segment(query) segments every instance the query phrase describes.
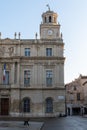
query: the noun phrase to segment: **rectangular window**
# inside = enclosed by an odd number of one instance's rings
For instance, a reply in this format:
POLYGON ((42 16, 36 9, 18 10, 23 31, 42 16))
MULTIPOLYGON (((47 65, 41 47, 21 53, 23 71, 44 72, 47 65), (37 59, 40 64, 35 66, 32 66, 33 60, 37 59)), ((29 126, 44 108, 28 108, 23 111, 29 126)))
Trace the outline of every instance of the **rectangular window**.
POLYGON ((80 93, 77 93, 77 99, 79 102, 80 98, 80 93))
POLYGON ((30 56, 30 48, 25 48, 25 56, 30 56))
POLYGON ((52 70, 47 70, 46 73, 46 85, 48 86, 52 86, 52 82, 53 74, 52 70))
POLYGON ((30 70, 25 70, 24 73, 24 85, 26 86, 30 86, 30 70))
POLYGON ((3 79, 3 84, 8 85, 9 83, 9 71, 5 71, 5 77, 3 79))
POLYGON ((46 56, 52 56, 52 48, 46 48, 46 56))

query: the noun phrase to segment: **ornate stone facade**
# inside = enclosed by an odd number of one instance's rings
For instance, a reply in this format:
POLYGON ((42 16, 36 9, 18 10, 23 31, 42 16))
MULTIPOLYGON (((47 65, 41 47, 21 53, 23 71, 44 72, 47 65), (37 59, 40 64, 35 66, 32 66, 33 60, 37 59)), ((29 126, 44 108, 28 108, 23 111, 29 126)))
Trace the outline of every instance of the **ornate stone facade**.
POLYGON ((42 14, 42 20, 43 20, 41 25, 40 26, 40 39, 35 39, 29 40, 31 39, 25 39, 25 40, 20 38, 16 39, 16 33, 14 34, 15 38, 13 39, 5 38, 7 39, 0 39, 0 105, 0 115, 22 116, 56 116, 60 114, 60 113, 65 114, 65 98, 64 77, 64 61, 65 59, 63 55, 64 45, 63 40, 60 33, 60 26, 57 22, 57 14, 50 10, 42 14), (5 79, 3 79, 3 72, 5 72, 5 79), (4 68, 4 65, 6 65, 6 68, 4 68))

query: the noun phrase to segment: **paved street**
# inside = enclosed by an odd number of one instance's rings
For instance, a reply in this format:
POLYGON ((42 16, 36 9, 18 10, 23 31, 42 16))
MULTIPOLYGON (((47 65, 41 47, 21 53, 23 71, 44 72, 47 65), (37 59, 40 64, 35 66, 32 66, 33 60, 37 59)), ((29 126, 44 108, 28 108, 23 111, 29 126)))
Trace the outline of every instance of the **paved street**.
POLYGON ((87 130, 87 117, 75 116, 71 116, 69 117, 64 117, 52 119, 45 121, 44 126, 42 130, 87 130))
POLYGON ((30 125, 28 126, 24 126, 23 122, 24 123, 25 122, 13 121, 0 121, 0 130, 40 130, 43 124, 43 122, 29 122, 30 125))
POLYGON ((31 125, 27 126, 23 126, 25 125, 23 123, 25 122, 19 121, 0 121, 0 130, 83 130, 87 130, 87 117, 75 116, 69 116, 67 117, 62 117, 46 119, 44 122, 42 121, 35 122, 31 121, 28 123, 31 125), (41 128, 42 126, 42 129, 41 128))

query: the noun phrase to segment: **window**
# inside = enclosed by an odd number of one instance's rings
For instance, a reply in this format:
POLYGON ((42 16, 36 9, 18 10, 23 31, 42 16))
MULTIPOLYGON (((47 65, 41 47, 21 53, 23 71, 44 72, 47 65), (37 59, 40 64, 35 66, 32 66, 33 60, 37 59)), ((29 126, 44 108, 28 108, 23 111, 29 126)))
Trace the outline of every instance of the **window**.
POLYGON ((52 48, 46 48, 46 56, 52 56, 52 48))
POLYGON ((46 73, 46 85, 48 86, 52 86, 52 81, 53 75, 52 70, 47 70, 46 73))
POLYGON ((9 71, 5 71, 5 75, 3 79, 3 84, 8 85, 9 83, 9 71))
POLYGON ((80 98, 80 93, 77 93, 77 99, 79 102, 80 98))
POLYGON ((52 19, 50 15, 49 17, 49 21, 51 24, 52 19))
POLYGON ((52 113, 53 111, 53 100, 51 98, 47 98, 46 101, 46 113, 52 113))
POLYGON ((30 48, 25 48, 25 56, 30 56, 30 48))
POLYGON ((25 70, 24 73, 24 85, 28 86, 27 85, 29 86, 30 84, 30 70, 25 70))
POLYGON ((23 112, 30 112, 30 99, 26 98, 23 100, 23 112))
POLYGON ((45 24, 46 22, 46 16, 45 18, 45 24))
POLYGON ((76 91, 76 86, 74 86, 74 91, 76 91))

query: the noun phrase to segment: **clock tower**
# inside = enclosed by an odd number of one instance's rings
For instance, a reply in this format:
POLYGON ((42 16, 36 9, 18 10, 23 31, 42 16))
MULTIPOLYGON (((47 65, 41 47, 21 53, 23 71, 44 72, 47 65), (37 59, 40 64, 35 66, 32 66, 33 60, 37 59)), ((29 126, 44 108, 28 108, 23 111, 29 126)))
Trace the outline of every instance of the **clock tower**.
POLYGON ((57 13, 54 12, 50 10, 50 9, 49 7, 47 12, 46 10, 46 12, 42 14, 42 23, 40 25, 40 38, 43 39, 59 39, 61 37, 60 32, 60 25, 61 24, 57 23, 57 19, 58 17, 57 13))

